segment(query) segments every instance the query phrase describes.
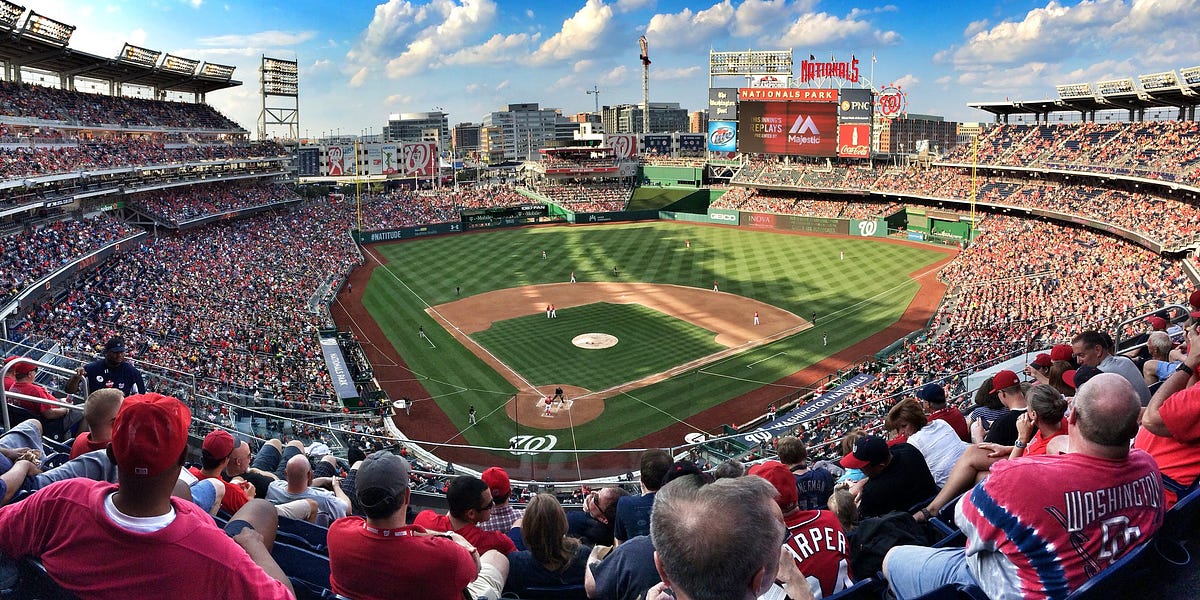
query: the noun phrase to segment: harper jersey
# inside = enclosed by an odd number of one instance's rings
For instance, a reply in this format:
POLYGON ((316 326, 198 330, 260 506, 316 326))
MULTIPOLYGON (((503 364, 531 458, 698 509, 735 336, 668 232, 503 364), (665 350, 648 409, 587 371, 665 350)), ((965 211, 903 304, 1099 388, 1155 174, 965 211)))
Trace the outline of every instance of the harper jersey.
POLYGON ((992 468, 990 477, 965 495, 956 508, 956 521, 967 537, 966 552, 968 567, 988 597, 994 600, 1046 598, 1063 598, 1133 548, 1149 539, 1162 526, 1165 504, 1159 471, 1150 455, 1134 448, 1126 459, 1112 460, 1077 453, 1057 456, 1032 456, 997 462, 992 468))
POLYGON ((833 512, 815 510, 811 511, 801 511, 785 519, 788 530, 788 536, 785 548, 795 559, 801 573, 805 575, 817 600, 841 591, 852 584, 848 563, 849 546, 845 533, 833 512))

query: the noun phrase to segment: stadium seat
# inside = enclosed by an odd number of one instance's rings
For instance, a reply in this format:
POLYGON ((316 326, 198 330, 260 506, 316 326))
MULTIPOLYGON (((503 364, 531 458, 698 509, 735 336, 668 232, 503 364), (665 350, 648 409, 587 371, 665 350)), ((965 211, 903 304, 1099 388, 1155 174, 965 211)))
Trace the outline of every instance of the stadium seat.
POLYGON ((988 600, 987 595, 978 587, 973 585, 953 584, 946 584, 919 597, 914 600, 988 600))
POLYGON ((825 600, 882 600, 885 596, 887 585, 885 580, 879 575, 860 580, 853 585, 825 598, 825 600))
POLYGON ((1145 578, 1141 576, 1142 570, 1148 565, 1146 558, 1153 559, 1154 555, 1150 550, 1155 547, 1152 541, 1142 544, 1129 551, 1114 563, 1089 580, 1069 596, 1067 600, 1099 600, 1104 599, 1141 597, 1145 590, 1145 578))
POLYGON ((281 542, 277 539, 271 550, 272 556, 284 572, 290 579, 298 579, 320 589, 330 589, 330 567, 328 557, 281 542))
POLYGON ((305 540, 310 548, 326 548, 328 529, 305 521, 281 516, 279 519, 278 531, 284 533, 295 535, 305 540))
POLYGON ((519 596, 523 600, 584 600, 588 597, 582 584, 575 585, 535 587, 530 587, 519 596))
POLYGON ((3 575, 4 589, 0 589, 0 600, 79 600, 75 595, 61 588, 48 574, 40 561, 33 559, 16 560, 4 559, 0 565, 0 571, 3 575))

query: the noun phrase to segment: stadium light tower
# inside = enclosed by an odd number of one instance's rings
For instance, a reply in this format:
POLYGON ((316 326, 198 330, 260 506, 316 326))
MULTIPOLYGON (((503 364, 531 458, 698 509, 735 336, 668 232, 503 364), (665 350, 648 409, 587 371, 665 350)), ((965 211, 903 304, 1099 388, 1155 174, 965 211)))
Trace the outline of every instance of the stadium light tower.
POLYGON ((649 80, 649 69, 651 62, 648 53, 648 43, 645 36, 639 37, 640 51, 640 59, 642 63, 643 71, 642 85, 643 89, 643 116, 643 134, 649 133, 650 125, 648 96, 649 80))
POLYGON ((286 60, 267 57, 263 54, 260 69, 260 90, 262 106, 258 122, 258 140, 267 140, 267 127, 272 126, 283 127, 286 131, 285 138, 299 140, 298 93, 298 62, 294 60, 286 60), (282 98, 271 102, 276 105, 268 106, 268 98, 282 98))

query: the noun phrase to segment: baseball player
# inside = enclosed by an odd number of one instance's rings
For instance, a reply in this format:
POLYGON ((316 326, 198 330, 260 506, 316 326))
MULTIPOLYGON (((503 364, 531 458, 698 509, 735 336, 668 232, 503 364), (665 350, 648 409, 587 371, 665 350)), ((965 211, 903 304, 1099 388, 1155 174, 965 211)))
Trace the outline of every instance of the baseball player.
POLYGON ((551 304, 549 308, 550 308, 550 318, 556 318, 556 308, 555 306, 551 304))
POLYGON ((474 406, 470 405, 468 412, 468 421, 470 425, 475 425, 477 422, 476 410, 474 406))
POLYGON ((827 333, 823 332, 822 336, 823 346, 827 346, 827 333))
POLYGON ((576 283, 575 271, 572 271, 570 277, 570 283, 576 283))
POLYGON ((552 404, 551 399, 548 395, 544 399, 545 405, 545 409, 543 415, 544 417, 548 417, 552 416, 551 409, 552 404))
POLYGON ((714 280, 712 289, 715 293, 719 291, 718 281, 714 280))
POLYGON ((755 310, 753 317, 753 324, 756 326, 760 325, 760 320, 759 313, 755 310))

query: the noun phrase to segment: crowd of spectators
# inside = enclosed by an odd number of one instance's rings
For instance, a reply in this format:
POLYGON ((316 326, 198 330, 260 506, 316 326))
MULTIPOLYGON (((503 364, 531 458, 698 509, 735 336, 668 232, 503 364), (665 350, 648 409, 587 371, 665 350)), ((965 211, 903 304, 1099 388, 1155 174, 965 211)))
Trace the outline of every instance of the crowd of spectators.
POLYGON ((497 184, 415 191, 402 190, 381 194, 366 194, 362 196, 362 217, 364 230, 383 230, 427 224, 460 221, 463 210, 516 206, 532 202, 529 198, 517 191, 513 186, 497 184))
POLYGON ((112 125, 122 127, 151 127, 194 130, 244 131, 239 125, 209 105, 201 103, 174 102, 86 93, 11 81, 0 81, 0 114, 9 116, 86 125, 112 125))
POLYGON ((556 203, 576 212, 604 212, 625 210, 633 191, 630 183, 618 181, 542 181, 535 185, 536 191, 556 203))
POLYGON ((52 273, 63 266, 124 238, 134 235, 141 230, 106 215, 99 215, 88 218, 59 220, 51 223, 27 227, 12 235, 0 238, 3 248, 0 264, 0 304, 5 304, 16 295, 43 277, 52 273))
POLYGON ((187 163, 244 158, 258 158, 280 156, 284 153, 275 143, 221 143, 167 144, 152 137, 136 136, 79 140, 69 143, 10 145, 0 144, 0 179, 20 178, 83 171, 94 171, 127 167, 187 163))
POLYGON ((295 193, 280 184, 260 182, 256 183, 226 182, 164 189, 130 196, 130 203, 141 208, 165 221, 176 225, 192 220, 243 209, 290 201, 297 199, 295 193))

